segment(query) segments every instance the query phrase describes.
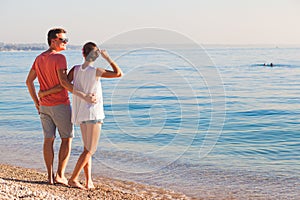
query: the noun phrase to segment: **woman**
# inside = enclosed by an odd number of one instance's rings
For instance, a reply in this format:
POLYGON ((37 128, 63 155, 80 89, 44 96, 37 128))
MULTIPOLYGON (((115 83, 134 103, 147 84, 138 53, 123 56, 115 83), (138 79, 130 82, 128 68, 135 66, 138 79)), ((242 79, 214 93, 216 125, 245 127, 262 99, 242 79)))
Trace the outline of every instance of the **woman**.
POLYGON ((72 120, 73 124, 80 124, 81 133, 84 145, 84 149, 78 160, 71 177, 68 182, 70 186, 82 189, 93 189, 94 187, 91 175, 92 156, 96 151, 104 116, 101 84, 100 79, 101 77, 106 78, 114 78, 122 76, 122 71, 118 66, 109 56, 105 50, 99 50, 94 42, 88 42, 83 47, 83 56, 85 60, 83 64, 74 66, 68 74, 68 78, 71 82, 73 80, 74 89, 82 92, 86 94, 92 94, 96 96, 97 102, 93 104, 89 103, 83 99, 73 94, 72 115, 72 120), (105 70, 107 69, 93 67, 93 63, 98 58, 99 54, 110 64, 113 70, 105 70), (86 178, 85 187, 78 182, 78 177, 82 169, 84 169, 85 177, 86 178))

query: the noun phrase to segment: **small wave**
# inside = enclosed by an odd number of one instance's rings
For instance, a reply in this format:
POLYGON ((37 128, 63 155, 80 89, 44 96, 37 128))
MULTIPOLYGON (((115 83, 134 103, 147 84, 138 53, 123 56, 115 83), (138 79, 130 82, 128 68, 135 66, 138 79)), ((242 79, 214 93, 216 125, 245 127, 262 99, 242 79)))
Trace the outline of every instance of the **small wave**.
POLYGON ((294 114, 290 112, 292 111, 281 110, 269 109, 261 109, 259 110, 252 110, 236 112, 237 115, 244 116, 254 117, 276 115, 287 115, 294 114))

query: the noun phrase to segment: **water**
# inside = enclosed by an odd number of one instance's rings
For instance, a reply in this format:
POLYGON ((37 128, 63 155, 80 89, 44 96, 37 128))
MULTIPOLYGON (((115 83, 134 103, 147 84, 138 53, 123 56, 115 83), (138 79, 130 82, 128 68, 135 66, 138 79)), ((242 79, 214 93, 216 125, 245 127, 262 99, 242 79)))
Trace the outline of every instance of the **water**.
MULTIPOLYGON (((93 160, 93 174, 141 182, 182 192, 195 197, 200 197, 210 194, 223 192, 239 198, 245 194, 259 198, 296 199, 300 190, 300 107, 299 103, 300 93, 300 71, 299 48, 207 47, 206 52, 209 57, 195 49, 184 48, 172 51, 150 48, 131 51, 127 49, 109 50, 111 56, 115 58, 125 73, 124 78, 102 80, 106 117, 102 132, 98 149, 93 160), (273 62, 275 67, 266 67, 261 64, 273 62), (200 66, 194 66, 187 61, 191 60, 200 66)), ((39 118, 25 85, 26 75, 38 52, 0 52, 0 126, 1 162, 36 168, 44 169, 42 154, 42 136, 39 118)), ((82 149, 80 130, 76 127, 71 158, 67 171, 71 172, 82 149)), ((65 51, 69 67, 82 61, 80 51, 65 51)), ((104 63, 99 61, 96 65, 107 67, 104 63)), ((54 147, 59 148, 59 138, 54 147)))

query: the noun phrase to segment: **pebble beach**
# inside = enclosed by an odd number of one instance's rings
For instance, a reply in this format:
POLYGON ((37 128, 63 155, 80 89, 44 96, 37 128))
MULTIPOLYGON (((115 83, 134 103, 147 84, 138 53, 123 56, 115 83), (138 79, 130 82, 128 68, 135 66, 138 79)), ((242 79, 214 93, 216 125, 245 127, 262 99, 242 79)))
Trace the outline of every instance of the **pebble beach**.
POLYGON ((0 164, 1 171, 0 172, 0 199, 3 200, 19 199, 52 200, 62 200, 69 199, 67 200, 92 199, 105 199, 109 200, 128 199, 136 200, 145 199, 192 199, 183 194, 177 193, 159 188, 144 185, 131 182, 122 181, 103 177, 100 177, 95 180, 95 189, 93 190, 86 191, 61 185, 51 185, 47 184, 47 178, 46 173, 40 172, 36 170, 18 167, 4 164, 0 164))

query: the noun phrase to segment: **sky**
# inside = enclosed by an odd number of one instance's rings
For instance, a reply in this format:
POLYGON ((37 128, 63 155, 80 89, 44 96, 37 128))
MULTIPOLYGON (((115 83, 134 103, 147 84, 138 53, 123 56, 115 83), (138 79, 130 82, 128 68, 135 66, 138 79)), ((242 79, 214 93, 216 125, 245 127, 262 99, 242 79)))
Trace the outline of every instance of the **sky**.
MULTIPOLYGON (((54 0, 47 1, 43 0, 9 0, 11 1, 0 1, 0 23, 1 27, 0 36, 0 42, 11 43, 46 43, 46 35, 49 29, 56 27, 62 27, 66 29, 70 40, 70 44, 80 45, 89 40, 100 42, 105 41, 122 33, 138 29, 153 27, 161 29, 171 30, 183 35, 200 44, 300 44, 300 0, 105 0, 74 0, 70 1, 54 0)), ((145 35, 145 41, 146 39, 152 35, 145 35)))

